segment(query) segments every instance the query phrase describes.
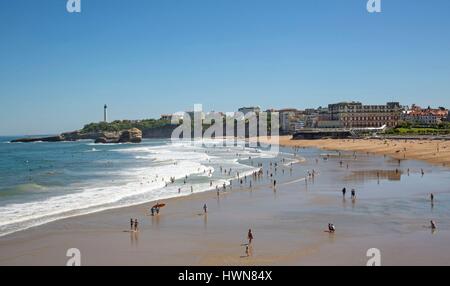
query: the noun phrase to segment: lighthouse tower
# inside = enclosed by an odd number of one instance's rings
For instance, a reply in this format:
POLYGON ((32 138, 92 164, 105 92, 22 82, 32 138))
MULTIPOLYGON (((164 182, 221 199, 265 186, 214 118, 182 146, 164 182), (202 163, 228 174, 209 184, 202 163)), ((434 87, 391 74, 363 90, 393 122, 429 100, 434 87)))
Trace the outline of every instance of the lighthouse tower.
POLYGON ((107 122, 107 108, 108 108, 106 104, 104 106, 104 122, 107 122))

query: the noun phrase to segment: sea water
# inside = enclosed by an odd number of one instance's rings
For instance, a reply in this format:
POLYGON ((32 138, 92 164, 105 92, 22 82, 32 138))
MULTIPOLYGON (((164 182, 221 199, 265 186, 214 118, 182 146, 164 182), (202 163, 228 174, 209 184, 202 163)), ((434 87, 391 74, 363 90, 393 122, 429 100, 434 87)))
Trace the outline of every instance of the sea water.
POLYGON ((60 219, 109 209, 133 205, 215 189, 218 186, 228 185, 231 177, 219 171, 221 166, 224 170, 232 170, 231 176, 236 177, 238 172, 242 175, 253 173, 258 168, 240 162, 251 158, 273 157, 269 153, 242 145, 223 146, 210 141, 207 148, 204 144, 188 142, 173 143, 168 140, 145 140, 140 144, 110 144, 100 145, 87 141, 48 143, 43 142, 29 143, 8 143, 11 138, 1 137, 0 145, 0 236, 60 219), (170 179, 176 179, 173 184, 170 179))

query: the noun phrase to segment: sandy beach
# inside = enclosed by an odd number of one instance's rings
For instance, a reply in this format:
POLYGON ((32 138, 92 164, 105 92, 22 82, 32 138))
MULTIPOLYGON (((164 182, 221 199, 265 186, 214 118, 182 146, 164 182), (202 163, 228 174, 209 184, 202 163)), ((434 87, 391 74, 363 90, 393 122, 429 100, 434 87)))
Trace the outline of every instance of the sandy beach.
MULTIPOLYGON (((382 155, 386 155, 399 160, 412 159, 425 161, 432 164, 446 165, 450 165, 450 141, 424 140, 400 140, 388 139, 384 140, 380 139, 331 139, 309 140, 292 140, 292 136, 276 136, 269 138, 259 138, 260 142, 272 144, 279 144, 283 146, 296 147, 310 147, 319 148, 325 150, 333 150, 350 151, 382 155)), ((252 141, 257 140, 253 137, 252 141)))
MULTIPOLYGON (((158 216, 149 216, 149 208, 153 203, 111 210, 57 221, 6 236, 0 238, 0 265, 65 265, 68 259, 65 252, 72 247, 80 250, 82 265, 365 265, 368 259, 367 250, 374 247, 381 249, 383 265, 450 265, 448 242, 450 238, 449 209, 450 193, 441 187, 450 183, 447 169, 416 161, 399 161, 375 155, 344 153, 339 157, 334 153, 327 153, 314 149, 303 149, 296 155, 306 159, 292 166, 280 166, 277 171, 271 170, 279 184, 275 191, 271 186, 270 179, 266 178, 252 186, 235 184, 232 189, 217 196, 215 191, 196 194, 180 198, 164 200, 167 205, 158 216), (250 258, 245 255, 246 234, 250 227, 256 237, 252 245, 250 258), (357 189, 357 200, 343 199, 341 192, 342 187, 357 189), (137 218, 140 224, 138 233, 129 232, 129 218, 137 218), (432 232, 428 225, 430 219, 437 220, 439 227, 438 232, 432 232), (331 235, 325 231, 329 222, 337 225, 337 232, 331 235), (428 198, 430 191, 436 194, 436 204, 431 207, 428 198), (208 215, 203 214, 202 205, 208 204, 208 215), (420 171, 423 167, 427 175, 421 176, 420 171), (313 171, 316 176, 307 177, 313 171)), ((291 149, 281 149, 284 157, 291 149)))

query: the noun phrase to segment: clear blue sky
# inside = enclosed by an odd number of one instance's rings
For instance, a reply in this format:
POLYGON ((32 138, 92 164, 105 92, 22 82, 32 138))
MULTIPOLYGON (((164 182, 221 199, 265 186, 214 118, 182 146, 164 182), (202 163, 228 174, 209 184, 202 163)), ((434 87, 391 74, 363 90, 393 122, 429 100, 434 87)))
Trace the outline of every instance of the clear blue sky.
POLYGON ((82 14, 66 13, 66 0, 0 0, 0 135, 31 134, 45 134, 77 129, 86 123, 101 120, 103 103, 110 106, 110 119, 141 119, 193 108, 193 103, 202 103, 207 110, 233 111, 244 105, 259 105, 265 108, 299 107, 315 107, 342 100, 356 100, 372 104, 399 101, 403 104, 440 105, 450 107, 450 0, 382 0, 383 12, 375 15, 367 13, 365 0, 82 0, 82 14))

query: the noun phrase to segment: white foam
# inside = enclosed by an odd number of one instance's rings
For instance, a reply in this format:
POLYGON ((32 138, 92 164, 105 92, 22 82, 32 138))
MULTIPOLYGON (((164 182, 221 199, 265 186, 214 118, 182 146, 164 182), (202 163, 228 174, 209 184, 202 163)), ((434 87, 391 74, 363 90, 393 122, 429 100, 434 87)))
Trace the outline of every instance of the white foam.
POLYGON ((257 152, 251 148, 203 148, 201 144, 178 143, 170 145, 144 146, 110 150, 116 152, 122 152, 133 154, 140 160, 148 160, 150 166, 110 171, 106 174, 117 180, 97 182, 88 186, 73 185, 66 188, 70 191, 66 194, 55 196, 37 201, 11 204, 0 207, 0 236, 60 219, 115 208, 134 205, 173 197, 190 195, 191 185, 196 193, 211 190, 217 185, 229 184, 231 178, 223 179, 216 179, 213 183, 213 188, 206 182, 182 185, 182 193, 178 193, 179 185, 170 185, 171 176, 177 180, 196 174, 202 177, 208 177, 215 169, 211 166, 206 166, 212 162, 232 166, 233 170, 240 170, 241 177, 251 175, 257 168, 239 164, 237 159, 232 155, 239 153, 241 159, 246 159, 250 156, 255 157, 270 157, 271 155, 264 152, 257 152), (211 150, 212 154, 204 153, 211 150))

